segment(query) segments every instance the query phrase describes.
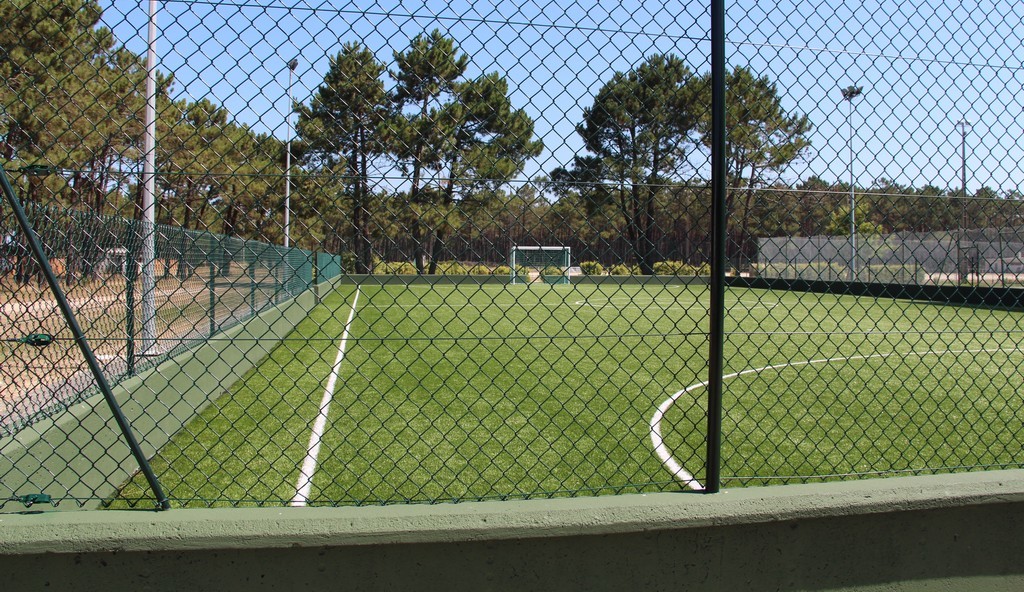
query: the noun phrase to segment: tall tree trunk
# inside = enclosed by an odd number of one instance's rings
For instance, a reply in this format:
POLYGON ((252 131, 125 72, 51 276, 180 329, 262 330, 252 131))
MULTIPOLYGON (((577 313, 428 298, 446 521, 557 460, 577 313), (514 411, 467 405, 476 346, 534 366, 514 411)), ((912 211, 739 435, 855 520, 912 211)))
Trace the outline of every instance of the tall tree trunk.
POLYGON ((372 272, 371 249, 369 229, 369 214, 366 204, 368 194, 366 142, 366 132, 363 128, 358 131, 358 146, 353 148, 353 153, 351 169, 354 177, 355 186, 352 217, 353 227, 353 250, 355 257, 355 272, 361 274, 367 274, 372 272))
POLYGON ((414 206, 413 213, 413 219, 411 223, 410 233, 413 240, 414 256, 414 261, 418 274, 424 274, 426 271, 426 254, 425 245, 428 232, 426 225, 422 223, 420 213, 414 206))
MULTIPOLYGON (((639 234, 636 226, 635 209, 627 198, 627 192, 621 182, 618 189, 618 205, 621 213, 625 221, 625 231, 628 248, 633 251, 632 253, 634 260, 636 257, 636 247, 639 234)), ((628 257, 629 253, 624 253, 622 259, 623 263, 628 257)))
POLYGON ((658 180, 657 173, 662 165, 660 153, 656 148, 652 154, 651 167, 651 172, 647 179, 642 192, 637 187, 636 192, 643 195, 641 204, 638 209, 640 237, 640 267, 642 275, 654 275, 654 259, 657 253, 654 234, 655 230, 655 201, 657 190, 655 184, 658 180))
MULTIPOLYGON (((410 191, 410 201, 412 208, 413 218, 410 231, 414 242, 414 262, 418 274, 424 274, 426 270, 426 251, 424 243, 428 232, 421 218, 423 213, 416 207, 419 201, 421 189, 420 187, 422 170, 422 162, 425 139, 419 137, 415 150, 413 166, 413 176, 410 191)), ((425 97, 421 105, 420 121, 425 120, 428 112, 428 99, 425 97)))
POLYGON ((455 169, 457 162, 453 161, 449 168, 451 173, 443 192, 442 205, 445 215, 445 221, 439 224, 435 234, 430 260, 428 274, 436 274, 439 261, 443 254, 450 228, 447 218, 454 203, 454 185, 455 169))
MULTIPOLYGON (((358 241, 357 250, 357 256, 362 262, 362 267, 360 273, 371 273, 373 265, 372 243, 371 239, 370 222, 370 213, 366 203, 368 194, 368 187, 364 187, 363 197, 360 203, 359 210, 359 214, 360 224, 357 230, 358 241)), ((364 154, 363 167, 363 178, 365 183, 365 156, 364 154)))
POLYGON ((640 266, 642 275, 654 275, 654 260, 657 254, 657 250, 655 242, 655 203, 656 189, 649 183, 644 192, 644 196, 640 214, 641 246, 641 255, 640 266))

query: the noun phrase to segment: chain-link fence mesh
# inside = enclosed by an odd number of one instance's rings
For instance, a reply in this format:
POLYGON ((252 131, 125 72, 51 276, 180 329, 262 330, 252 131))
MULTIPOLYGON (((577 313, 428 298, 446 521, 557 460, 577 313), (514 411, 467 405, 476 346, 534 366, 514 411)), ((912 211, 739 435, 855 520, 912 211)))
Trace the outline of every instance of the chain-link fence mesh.
POLYGON ((0 154, 17 198, 6 200, 0 221, 0 450, 0 498, 150 506, 156 499, 137 457, 145 457, 173 506, 239 504, 338 505, 660 491, 1021 465, 1021 277, 1024 273, 1021 181, 1021 7, 1005 1, 983 9, 955 3, 726 3, 723 194, 712 190, 714 85, 710 7, 697 3, 463 3, 155 2, 16 0, 0 5, 0 154), (126 448, 79 348, 14 215, 19 199, 142 451, 126 448), (714 199, 725 203, 724 265, 714 265, 714 199), (721 447, 708 451, 721 412, 721 447))
MULTIPOLYGON (((29 202, 25 211, 47 252, 51 267, 68 290, 78 318, 113 384, 156 365, 226 329, 307 290, 313 283, 314 256, 312 252, 162 224, 154 226, 153 290, 144 294, 138 271, 127 264, 138 260, 143 231, 138 221, 29 202), (152 301, 152 313, 145 311, 145 301, 152 301)), ((61 340, 39 351, 15 349, 0 362, 4 375, 10 377, 11 393, 21 393, 1 402, 0 430, 12 432, 55 404, 59 408, 92 393, 93 381, 72 340, 61 340)), ((4 263, 11 294, 4 306, 4 338, 15 339, 32 334, 58 334, 66 324, 43 281, 43 271, 30 252, 12 217, 3 218, 0 228, 6 238, 4 263)), ((340 274, 340 258, 319 253, 322 280, 340 274)))

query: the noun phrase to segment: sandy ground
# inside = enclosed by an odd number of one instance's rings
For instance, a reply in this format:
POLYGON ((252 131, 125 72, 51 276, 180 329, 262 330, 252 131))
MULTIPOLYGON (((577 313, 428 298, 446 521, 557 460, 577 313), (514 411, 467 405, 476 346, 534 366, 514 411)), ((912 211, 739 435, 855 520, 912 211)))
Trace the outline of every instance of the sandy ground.
MULTIPOLYGON (((0 340, 0 395, 0 436, 13 430, 40 412, 73 402, 83 393, 94 393, 97 384, 52 294, 46 289, 33 286, 12 288, 8 285, 0 287, 0 340), (54 342, 44 348, 11 342, 32 333, 47 333, 54 336, 54 342)), ((128 368, 128 337, 126 331, 126 301, 121 277, 122 292, 117 292, 104 281, 70 289, 68 300, 108 381, 113 384, 126 375, 128 368)), ((158 312, 155 354, 169 352, 185 342, 204 338, 209 329, 207 288, 204 279, 160 282, 157 287, 155 304, 158 312)), ((218 291, 218 306, 215 319, 218 326, 246 318, 252 314, 247 300, 241 292, 227 288, 218 291)), ((136 320, 136 340, 140 321, 136 320)), ((144 362, 139 356, 137 366, 144 362)))

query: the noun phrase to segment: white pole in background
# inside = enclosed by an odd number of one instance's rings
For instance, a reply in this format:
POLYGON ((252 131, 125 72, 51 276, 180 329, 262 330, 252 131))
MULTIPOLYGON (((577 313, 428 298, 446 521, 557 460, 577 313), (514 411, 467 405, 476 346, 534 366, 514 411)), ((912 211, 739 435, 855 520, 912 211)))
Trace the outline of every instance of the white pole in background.
POLYGON ((847 119, 849 132, 849 138, 848 143, 850 163, 850 194, 849 198, 850 216, 851 258, 850 262, 851 282, 857 281, 856 262, 857 253, 856 238, 855 205, 854 184, 854 158, 852 140, 853 142, 852 111, 853 99, 862 94, 864 87, 854 86, 850 86, 841 90, 844 100, 849 103, 847 119))
POLYGON ((958 283, 962 283, 969 278, 970 268, 966 259, 964 238, 967 222, 966 160, 966 132, 972 123, 965 118, 955 122, 961 133, 961 183, 960 216, 958 222, 957 245, 957 261, 958 283))
POLYGON ((286 118, 287 122, 286 157, 286 174, 285 197, 284 228, 284 245, 286 248, 290 246, 290 185, 291 161, 291 140, 292 134, 291 119, 291 115, 293 107, 292 92, 292 84, 293 76, 298 64, 298 59, 293 59, 288 63, 289 75, 287 92, 288 98, 288 110, 286 118))
POLYGON ((156 334, 155 279, 155 147, 156 125, 156 16, 157 4, 156 0, 149 0, 149 9, 146 94, 146 104, 144 116, 144 155, 142 199, 142 235, 143 242, 141 251, 142 313, 143 320, 141 350, 141 355, 149 355, 155 344, 156 334))

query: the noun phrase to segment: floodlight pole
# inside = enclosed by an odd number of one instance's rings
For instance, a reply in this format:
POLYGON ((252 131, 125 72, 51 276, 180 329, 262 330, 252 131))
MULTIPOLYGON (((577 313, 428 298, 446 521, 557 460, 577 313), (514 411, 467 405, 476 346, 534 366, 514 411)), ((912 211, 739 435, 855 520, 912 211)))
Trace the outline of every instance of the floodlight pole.
POLYGON ((288 111, 286 116, 287 128, 286 151, 286 172, 284 224, 284 245, 286 248, 290 246, 290 185, 291 163, 291 139, 292 135, 291 118, 291 114, 293 109, 292 88, 293 76, 298 64, 297 57, 288 63, 289 75, 287 91, 288 101, 288 111))
POLYGON ((965 275, 964 270, 963 240, 967 222, 966 206, 967 202, 966 179, 966 131, 971 125, 970 121, 962 119, 956 122, 956 127, 960 129, 961 135, 961 214, 958 222, 957 247, 958 260, 957 264, 958 278, 958 283, 963 283, 965 275))
POLYGON ((149 10, 146 91, 146 103, 144 113, 144 156, 141 199, 142 219, 141 277, 142 289, 142 327, 141 350, 142 355, 149 355, 156 342, 155 271, 155 150, 156 126, 156 41, 157 31, 156 22, 157 0, 149 0, 149 10))
POLYGON ((852 142, 853 138, 852 118, 853 106, 853 99, 859 96, 863 93, 863 87, 852 85, 846 88, 840 89, 844 100, 848 103, 848 110, 847 119, 849 134, 848 144, 850 168, 849 172, 850 178, 850 194, 849 198, 850 216, 851 255, 850 266, 851 282, 856 281, 856 253, 857 255, 856 238, 855 206, 854 185, 854 159, 852 142))

